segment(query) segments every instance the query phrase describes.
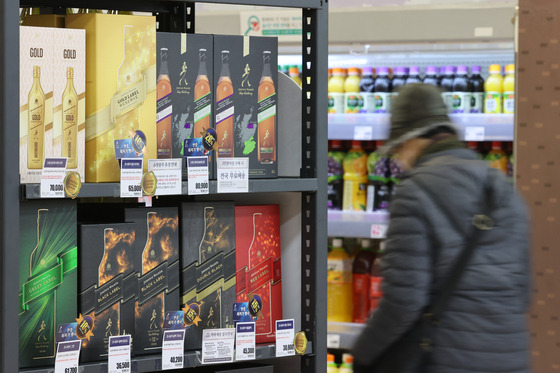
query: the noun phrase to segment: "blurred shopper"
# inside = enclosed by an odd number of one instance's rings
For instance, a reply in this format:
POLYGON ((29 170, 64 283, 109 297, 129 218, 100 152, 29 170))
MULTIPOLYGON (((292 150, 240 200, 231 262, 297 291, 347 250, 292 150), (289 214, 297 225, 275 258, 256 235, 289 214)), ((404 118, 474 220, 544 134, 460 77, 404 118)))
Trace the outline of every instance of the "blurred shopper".
POLYGON ((402 89, 394 104, 390 137, 385 150, 397 155, 407 171, 391 204, 391 218, 383 261, 383 299, 354 346, 355 372, 392 373, 473 373, 489 372, 522 373, 529 372, 528 336, 526 314, 530 301, 530 275, 528 219, 524 204, 500 171, 490 169, 459 141, 456 130, 447 116, 447 109, 437 88, 423 84, 412 84, 402 89))

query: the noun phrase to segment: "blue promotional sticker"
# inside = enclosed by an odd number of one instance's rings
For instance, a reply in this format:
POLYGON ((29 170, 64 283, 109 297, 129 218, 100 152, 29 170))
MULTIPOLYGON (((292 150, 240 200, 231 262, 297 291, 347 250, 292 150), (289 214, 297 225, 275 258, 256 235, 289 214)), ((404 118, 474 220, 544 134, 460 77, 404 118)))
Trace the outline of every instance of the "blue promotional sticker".
POLYGON ((234 303, 233 308, 233 320, 235 323, 240 322, 249 322, 254 321, 249 311, 249 306, 248 302, 242 302, 240 303, 234 303))
POLYGON ((57 328, 56 337, 56 341, 57 343, 62 342, 78 340, 78 336, 77 338, 76 333, 77 322, 73 322, 75 323, 70 323, 60 324, 57 328))
POLYGON ((167 311, 165 315, 164 323, 163 328, 165 330, 176 330, 183 329, 183 321, 184 313, 181 309, 181 311, 167 311))

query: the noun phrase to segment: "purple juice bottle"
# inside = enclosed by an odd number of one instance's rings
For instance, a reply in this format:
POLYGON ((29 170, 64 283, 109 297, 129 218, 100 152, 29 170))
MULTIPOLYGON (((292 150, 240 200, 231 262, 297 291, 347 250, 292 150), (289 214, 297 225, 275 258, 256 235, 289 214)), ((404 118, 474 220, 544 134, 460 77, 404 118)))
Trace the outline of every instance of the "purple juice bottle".
POLYGON ((377 77, 375 80, 374 88, 375 106, 374 113, 390 113, 391 103, 392 82, 389 77, 389 71, 388 67, 379 67, 377 70, 377 77))
POLYGON ((443 100, 448 109, 448 111, 450 114, 453 110, 453 94, 452 96, 455 71, 456 71, 454 66, 446 66, 444 71, 445 71, 444 75, 441 81, 442 95, 443 100))
POLYGON ((454 79, 453 84, 452 101, 453 109, 453 113, 463 114, 470 113, 471 107, 471 85, 470 81, 468 77, 468 67, 463 65, 459 65, 457 69, 457 73, 454 79))
POLYGON ((409 74, 406 80, 406 84, 420 83, 422 82, 422 78, 420 76, 420 68, 417 66, 411 66, 409 72, 409 74))
POLYGON ((484 99, 484 80, 481 74, 481 66, 472 66, 471 71, 472 74, 470 80, 472 97, 471 95, 471 106, 470 113, 483 113, 484 99))
POLYGON ((437 67, 435 66, 427 66, 425 72, 425 76, 423 82, 426 84, 432 85, 438 87, 439 87, 438 74, 437 67))

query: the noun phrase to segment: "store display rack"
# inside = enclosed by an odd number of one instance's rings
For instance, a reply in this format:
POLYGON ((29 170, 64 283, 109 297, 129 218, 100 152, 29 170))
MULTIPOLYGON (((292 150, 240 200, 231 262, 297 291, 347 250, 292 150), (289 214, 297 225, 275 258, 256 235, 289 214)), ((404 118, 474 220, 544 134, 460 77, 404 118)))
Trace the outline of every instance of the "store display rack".
MULTIPOLYGON (((388 138, 390 127, 390 114, 328 114, 328 138, 331 140, 384 140, 388 138)), ((460 138, 466 141, 513 141, 514 135, 514 114, 451 114, 450 117, 453 123, 458 127, 460 138)))
POLYGON ((365 326, 365 324, 352 323, 334 322, 328 322, 327 348, 336 349, 340 349, 351 350, 353 347, 356 340, 361 333, 365 326))
MULTIPOLYGON (((301 160, 300 178, 281 178, 277 180, 251 180, 249 187, 251 193, 297 192, 301 194, 301 315, 301 327, 310 342, 307 353, 300 359, 300 372, 326 372, 326 295, 327 217, 326 211, 327 131, 320 127, 327 123, 327 97, 328 3, 323 0, 202 0, 198 2, 286 7, 301 9, 304 22, 302 33, 303 85, 301 123, 301 160)), ((19 184, 19 128, 18 95, 13 93, 19 85, 19 7, 42 7, 55 13, 64 14, 66 8, 87 8, 153 12, 157 17, 159 31, 178 32, 195 32, 195 2, 146 0, 24 0, 18 1, 0 0, 0 23, 2 34, 0 41, 0 113, 1 117, 0 136, 2 143, 0 154, 0 238, 1 242, 0 261, 1 268, 0 303, 0 372, 18 372, 18 291, 17 280, 18 276, 19 218, 19 203, 39 197, 38 185, 23 186, 19 184)), ((79 198, 118 197, 118 184, 85 184, 79 198)), ((159 371, 161 362, 157 355, 134 359, 133 372, 159 371)), ((274 346, 259 347, 257 355, 263 359, 275 358, 274 346)), ((83 371, 92 373, 107 371, 106 363, 89 364, 83 371)), ((188 354, 186 367, 198 366, 197 353, 188 354)), ((215 193, 216 184, 211 182, 211 192, 215 193)), ((50 368, 36 371, 46 373, 54 370, 50 368)))

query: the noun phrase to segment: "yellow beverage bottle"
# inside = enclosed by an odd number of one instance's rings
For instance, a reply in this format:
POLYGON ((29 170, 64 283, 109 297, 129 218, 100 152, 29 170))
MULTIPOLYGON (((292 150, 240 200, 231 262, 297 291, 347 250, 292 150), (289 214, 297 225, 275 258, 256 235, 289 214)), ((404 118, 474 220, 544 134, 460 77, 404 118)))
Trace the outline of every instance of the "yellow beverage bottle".
POLYGON ((351 322, 353 314, 352 273, 352 263, 351 259, 342 246, 342 239, 333 239, 333 247, 331 251, 328 255, 328 275, 327 280, 328 284, 327 307, 327 320, 330 322, 351 322))
POLYGON ((333 68, 333 75, 328 83, 328 113, 344 113, 344 73, 343 69, 339 68, 333 68))
POLYGON ((485 93, 485 98, 484 103, 485 113, 492 114, 497 114, 502 113, 502 105, 503 83, 503 79, 500 65, 490 65, 489 70, 490 76, 486 80, 484 85, 485 93))
POLYGON ((333 354, 327 354, 327 373, 339 373, 339 370, 335 362, 335 358, 333 354))
POLYGON ((506 66, 505 71, 506 75, 504 79, 503 86, 503 112, 506 114, 513 114, 515 110, 515 65, 511 64, 506 66))
POLYGON ((344 89, 345 93, 344 100, 344 113, 359 113, 363 106, 363 100, 364 99, 360 100, 360 79, 361 81, 360 73, 360 69, 354 67, 348 68, 348 75, 344 83, 344 89))
POLYGON ((343 210, 352 211, 365 211, 366 207, 367 191, 368 180, 367 171, 367 155, 362 149, 360 141, 352 141, 352 147, 345 157, 343 164, 344 173, 343 178, 344 184, 343 189, 343 210))
POLYGON ((292 66, 289 70, 289 74, 290 78, 296 82, 301 88, 302 85, 302 80, 301 80, 298 67, 292 66))

